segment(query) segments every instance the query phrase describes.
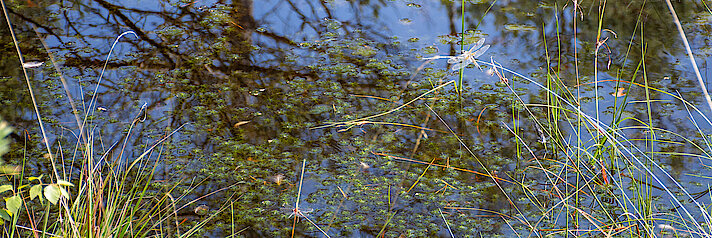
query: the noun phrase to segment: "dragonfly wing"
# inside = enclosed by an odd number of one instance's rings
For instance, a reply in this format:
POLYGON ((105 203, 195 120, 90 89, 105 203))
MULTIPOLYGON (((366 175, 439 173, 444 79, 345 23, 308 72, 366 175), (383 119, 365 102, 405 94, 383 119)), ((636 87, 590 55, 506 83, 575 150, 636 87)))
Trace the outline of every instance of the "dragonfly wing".
POLYGON ((485 40, 484 38, 481 38, 476 44, 472 46, 468 52, 471 53, 477 49, 484 44, 485 40))
POLYGON ((452 57, 450 56, 441 56, 437 55, 439 56, 427 57, 425 57, 420 60, 428 60, 443 59, 448 58, 448 59, 452 57))
POLYGON ((482 47, 472 54, 472 57, 476 58, 480 56, 485 53, 485 51, 489 49, 490 45, 486 45, 482 47))
POLYGON ((456 71, 461 69, 465 67, 470 64, 470 61, 465 61, 460 63, 459 63, 452 66, 451 70, 456 71))
POLYGON ((452 64, 461 62, 465 60, 465 56, 461 55, 457 56, 454 56, 449 58, 447 62, 447 63, 452 64))

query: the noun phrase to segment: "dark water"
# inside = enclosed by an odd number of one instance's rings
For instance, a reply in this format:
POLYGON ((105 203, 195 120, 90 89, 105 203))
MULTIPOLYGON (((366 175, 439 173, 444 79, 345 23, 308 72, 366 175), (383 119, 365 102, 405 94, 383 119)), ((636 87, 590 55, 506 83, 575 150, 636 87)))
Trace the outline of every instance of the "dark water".
MULTIPOLYGON (((565 86, 546 86, 565 99, 580 84, 581 111, 609 126, 617 117, 624 147, 642 158, 649 155, 691 193, 704 192, 709 181, 709 148, 702 142, 711 128, 697 112, 694 117, 705 137, 695 127, 678 95, 710 115, 665 2, 608 2, 599 31, 600 3, 585 1, 575 13, 572 2, 532 1, 465 2, 464 35, 460 2, 440 1, 177 1, 27 1, 14 1, 8 10, 26 61, 46 62, 42 67, 30 69, 31 78, 55 151, 62 147, 69 156, 78 131, 71 107, 49 55, 55 57, 81 115, 89 113, 90 132, 99 151, 104 152, 113 144, 124 139, 134 118, 144 119, 131 130, 127 151, 117 161, 130 161, 163 136, 181 127, 152 159, 160 161, 157 190, 179 184, 176 194, 194 186, 182 203, 211 194, 197 203, 210 206, 213 213, 226 206, 203 230, 205 236, 222 237, 239 230, 243 236, 289 236, 293 226, 288 210, 296 203, 302 161, 306 161, 300 208, 311 211, 307 217, 332 237, 374 237, 381 232, 390 237, 450 236, 444 219, 457 237, 566 235, 556 229, 568 226, 572 205, 610 225, 626 214, 624 194, 633 198, 643 170, 611 154, 597 156, 605 158, 608 176, 622 187, 604 185, 593 156, 599 147, 610 153, 611 140, 600 146, 584 124, 581 136, 576 136, 577 119, 550 120, 552 113, 544 105, 551 94, 526 79, 505 73, 511 88, 487 72, 490 66, 465 68, 461 93, 452 83, 395 112, 349 126, 323 126, 379 114, 414 99, 437 86, 460 78, 444 60, 437 60, 418 71, 424 57, 458 54, 483 37, 491 47, 478 59, 499 64, 545 86, 548 78, 560 78, 565 86), (628 90, 625 112, 616 114, 624 97, 615 98, 615 79, 645 84, 668 94, 635 86, 628 90), (116 36, 128 31, 134 31, 118 40, 101 81, 99 75, 116 36), (574 200, 569 196, 576 191, 563 180, 586 190, 574 200), (495 182, 481 173, 488 171, 510 182, 495 182), (598 77, 600 102, 596 109, 594 83, 598 77), (645 124, 658 128, 654 144, 645 124), (594 54, 598 32, 606 43, 594 54), (551 142, 552 134, 569 146, 551 142), (89 107, 93 93, 97 93, 96 106, 89 107), (409 160, 452 167, 426 166, 409 160), (569 168, 583 166, 578 174, 569 168), (506 127, 516 129, 517 138, 506 127), (561 205, 563 196, 570 206, 561 205)), ((17 129, 15 149, 26 131, 35 143, 41 138, 8 28, 3 23, 0 68, 0 115, 17 129)), ((709 77, 709 23, 712 16, 701 3, 683 1, 675 3, 704 78, 709 77)), ((672 213, 669 194, 649 186, 658 213, 672 213)), ((324 236, 304 218, 295 226, 299 236, 324 236)), ((19 149, 3 157, 7 163, 16 163, 23 153, 19 149)), ((42 160, 33 160, 31 166, 41 171, 50 167, 42 160)), ((42 146, 27 150, 33 158, 42 158, 42 146)), ((579 217, 580 229, 595 229, 589 220, 579 217)), ((181 226, 190 227, 206 217, 194 217, 181 226)), ((695 217, 702 219, 699 210, 688 204, 695 217)), ((665 175, 646 162, 657 176, 665 175)))

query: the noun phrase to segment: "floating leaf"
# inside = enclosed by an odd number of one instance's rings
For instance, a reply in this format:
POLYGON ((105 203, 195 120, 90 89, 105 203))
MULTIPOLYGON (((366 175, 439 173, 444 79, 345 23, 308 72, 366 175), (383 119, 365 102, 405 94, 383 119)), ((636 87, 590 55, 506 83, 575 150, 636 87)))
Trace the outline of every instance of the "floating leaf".
POLYGON ((619 87, 616 92, 612 93, 611 95, 615 97, 622 97, 626 95, 625 88, 621 87, 619 87))
POLYGON ((251 121, 241 121, 236 123, 232 126, 235 128, 236 128, 242 125, 249 123, 251 121))
POLYGON ((359 162, 359 166, 362 170, 366 170, 372 167, 366 163, 362 162, 359 162))
POLYGON ((505 27, 506 30, 513 31, 534 31, 538 28, 531 26, 526 25, 510 24, 506 24, 505 27))
POLYGON ((196 215, 203 216, 207 214, 209 210, 209 207, 206 205, 198 205, 194 210, 194 212, 196 215))
POLYGON ((669 230, 675 232, 673 231, 679 230, 674 227, 669 225, 663 224, 659 224, 658 227, 659 228, 663 230, 669 230))
POLYGON ((23 63, 23 68, 34 68, 42 66, 44 63, 45 62, 31 61, 29 62, 27 62, 23 63))
POLYGON ((271 176, 268 178, 279 186, 283 181, 285 177, 283 174, 276 174, 278 175, 271 176))
POLYGON ((40 184, 36 185, 35 185, 30 188, 30 199, 33 200, 36 198, 34 197, 39 197, 41 201, 42 199, 42 195, 41 197, 42 191, 42 185, 38 185, 40 184))
POLYGON ((22 200, 20 196, 16 195, 5 199, 7 209, 8 209, 11 214, 17 214, 17 212, 20 208, 22 205, 22 200))

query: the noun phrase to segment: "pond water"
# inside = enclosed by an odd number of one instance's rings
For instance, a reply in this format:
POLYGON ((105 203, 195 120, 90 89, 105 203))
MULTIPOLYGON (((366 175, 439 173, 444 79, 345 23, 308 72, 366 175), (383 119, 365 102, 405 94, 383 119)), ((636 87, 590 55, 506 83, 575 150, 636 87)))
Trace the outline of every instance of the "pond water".
MULTIPOLYGON (((126 142, 125 152, 113 160, 126 164, 173 130, 178 129, 150 159, 159 163, 154 189, 158 191, 178 185, 175 194, 186 193, 183 204, 196 199, 214 215, 198 236, 286 237, 295 230, 298 236, 315 237, 457 237, 601 235, 600 225, 623 234, 659 236, 671 231, 626 220, 630 217, 656 219, 657 225, 694 220, 704 223, 705 214, 682 191, 701 197, 698 202, 709 204, 710 158, 709 135, 712 127, 702 115, 712 116, 665 1, 581 1, 579 5, 565 1, 404 1, 400 0, 320 1, 305 0, 165 1, 28 1, 9 2, 8 11, 26 61, 45 62, 41 67, 28 68, 53 149, 62 151, 69 160, 79 131, 67 94, 53 65, 57 65, 80 115, 87 115, 97 153, 102 154, 117 142, 126 142), (447 58, 422 60, 434 56, 457 56, 483 38, 490 47, 470 66, 453 72, 447 58), (293 224, 293 209, 297 200, 306 217, 293 224), (673 197, 681 201, 692 217, 684 215, 673 197)), ((2 24, 0 71, 0 116, 15 128, 13 150, 2 159, 13 165, 27 152, 36 171, 47 171, 40 133, 20 64, 6 24, 2 24), (25 148, 23 136, 29 136, 31 147, 25 148)), ((702 2, 676 1, 674 5, 705 81, 709 76, 711 13, 702 2)), ((189 228, 208 216, 191 216, 179 225, 189 228)))

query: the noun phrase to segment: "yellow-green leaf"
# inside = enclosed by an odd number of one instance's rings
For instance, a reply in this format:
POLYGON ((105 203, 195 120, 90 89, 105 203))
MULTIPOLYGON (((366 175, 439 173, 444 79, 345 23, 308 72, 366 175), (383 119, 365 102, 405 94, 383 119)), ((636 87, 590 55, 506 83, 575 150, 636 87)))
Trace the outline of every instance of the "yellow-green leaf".
POLYGON ((69 198, 69 193, 67 191, 64 187, 60 187, 60 194, 62 197, 69 198))
POLYGON ((57 183, 60 186, 74 186, 73 184, 67 181, 62 180, 58 180, 57 183))
POLYGON ((13 190, 12 189, 12 185, 1 185, 0 188, 0 193, 7 191, 13 190))
POLYGON ((12 215, 8 210, 4 209, 0 209, 0 218, 2 218, 2 220, 0 220, 0 221, 4 220, 9 221, 11 221, 11 217, 12 215))
POLYGON ((6 198, 6 204, 7 210, 9 210, 12 214, 16 214, 22 205, 22 200, 20 196, 16 195, 9 198, 6 198))
POLYGON ((42 175, 38 176, 40 177, 33 177, 35 176, 28 177, 29 182, 30 181, 39 180, 44 176, 42 175))
POLYGON ((40 201, 42 200, 42 185, 38 185, 40 184, 36 185, 35 185, 30 188, 30 199, 33 200, 36 198, 34 197, 39 197, 40 201))
POLYGON ((60 188, 59 186, 55 184, 50 184, 52 185, 49 185, 44 188, 44 195, 52 204, 56 204, 58 201, 61 195, 60 188))

